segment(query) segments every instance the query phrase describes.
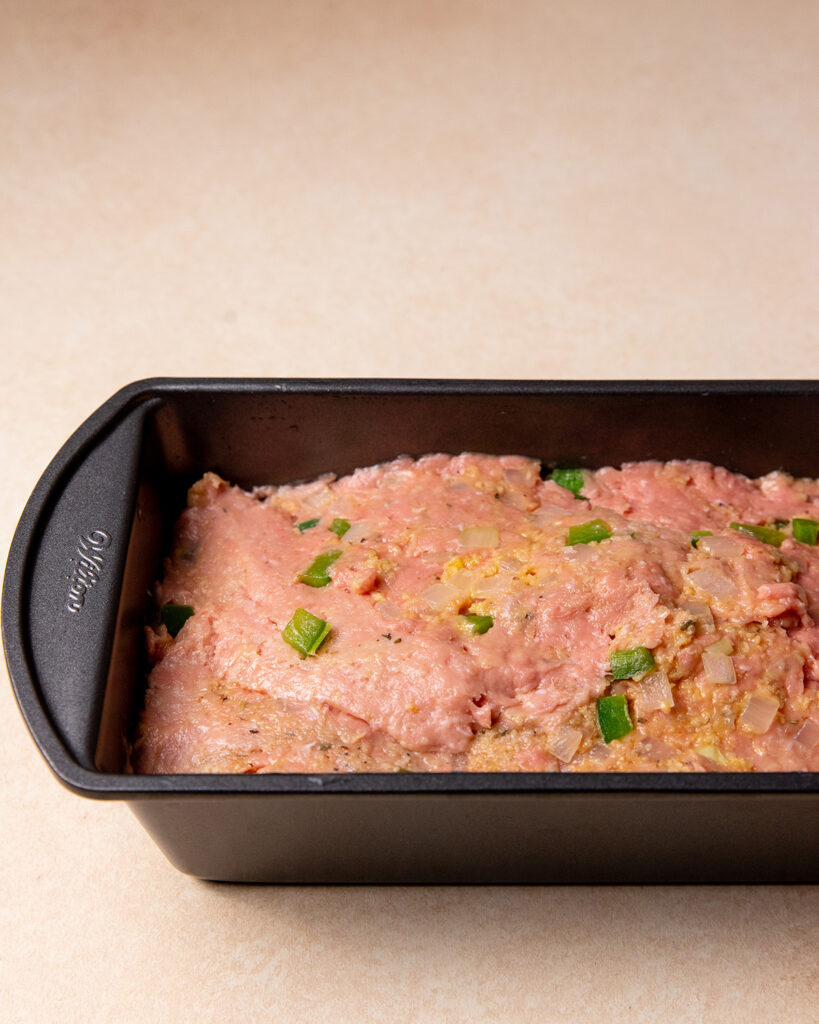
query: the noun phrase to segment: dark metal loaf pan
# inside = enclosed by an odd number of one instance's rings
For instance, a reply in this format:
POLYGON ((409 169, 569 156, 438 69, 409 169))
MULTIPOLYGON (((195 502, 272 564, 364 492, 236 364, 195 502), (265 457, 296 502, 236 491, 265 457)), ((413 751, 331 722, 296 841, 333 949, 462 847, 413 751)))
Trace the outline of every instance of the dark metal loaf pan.
POLYGON ((113 397, 79 428, 48 467, 25 508, 10 551, 4 582, 2 624, 7 663, 20 707, 42 754, 63 783, 84 796, 125 800, 176 867, 208 879, 284 882, 814 882, 819 880, 819 780, 815 773, 737 774, 473 774, 137 776, 124 773, 124 738, 130 734, 145 690, 142 639, 147 593, 156 579, 189 483, 210 469, 243 486, 291 481, 330 471, 342 473, 405 453, 476 451, 525 454, 554 464, 596 466, 640 459, 699 458, 755 476, 781 466, 798 475, 819 476, 816 447, 805 440, 819 436, 819 386, 815 383, 629 383, 246 380, 156 380, 132 384, 113 397))

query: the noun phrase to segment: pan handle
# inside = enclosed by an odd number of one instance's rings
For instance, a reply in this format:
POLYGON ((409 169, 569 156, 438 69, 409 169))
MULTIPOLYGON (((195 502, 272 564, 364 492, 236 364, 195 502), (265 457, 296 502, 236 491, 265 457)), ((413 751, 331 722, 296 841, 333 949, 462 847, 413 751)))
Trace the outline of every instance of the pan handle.
POLYGON ((30 497, 13 538, 3 581, 2 633, 6 659, 17 701, 34 739, 52 769, 69 787, 82 788, 82 775, 94 769, 94 755, 120 601, 120 593, 136 503, 145 419, 156 399, 147 389, 133 384, 115 395, 83 424, 52 460, 30 497))

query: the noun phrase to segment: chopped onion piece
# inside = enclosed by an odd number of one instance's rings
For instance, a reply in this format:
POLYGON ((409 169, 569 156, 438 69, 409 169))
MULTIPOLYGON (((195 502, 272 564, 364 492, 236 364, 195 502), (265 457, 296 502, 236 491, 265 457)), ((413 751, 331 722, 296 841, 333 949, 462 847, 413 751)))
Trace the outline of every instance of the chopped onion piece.
POLYGON ((471 593, 478 582, 482 578, 475 571, 469 570, 459 570, 447 579, 446 585, 453 587, 459 596, 465 596, 471 593))
POLYGON ((523 563, 518 559, 512 556, 506 556, 501 558, 498 564, 499 571, 513 574, 519 572, 523 567, 523 563))
POLYGON ((724 753, 717 747, 713 745, 704 745, 695 748, 696 753, 722 768, 728 767, 729 763, 724 753))
POLYGON ((580 744, 583 735, 581 730, 565 726, 557 729, 550 737, 547 746, 551 753, 561 761, 567 763, 572 760, 580 744))
POLYGON ((709 681, 716 684, 736 684, 736 674, 732 659, 725 654, 712 652, 710 649, 703 652, 702 657, 702 663, 709 681))
POLYGON ((302 504, 312 510, 316 510, 326 507, 332 495, 330 488, 325 484, 318 487, 314 492, 300 495, 300 500, 302 504))
POLYGON ((398 605, 387 598, 377 603, 376 607, 380 615, 387 620, 395 620, 402 619, 404 616, 402 611, 398 605))
POLYGON ((524 495, 518 491, 509 489, 503 492, 500 499, 505 503, 519 510, 524 511, 528 509, 529 503, 524 495))
POLYGON ((746 708, 739 719, 739 723, 750 731, 760 734, 766 733, 773 723, 779 708, 779 701, 769 694, 757 692, 752 695, 746 708))
POLYGON ((819 724, 808 718, 800 728, 795 737, 796 742, 805 747, 808 751, 812 751, 819 743, 819 724))
POLYGON ((727 558, 734 558, 743 554, 744 548, 742 544, 737 538, 728 536, 702 536, 698 541, 697 547, 699 551, 703 551, 714 557, 727 558))
POLYGON ((724 637, 709 645, 706 649, 709 653, 731 655, 733 652, 733 646, 731 641, 726 637, 724 637))
POLYGON ((442 609, 459 597, 457 590, 448 583, 434 583, 423 591, 420 596, 425 601, 432 607, 436 609, 442 609))
POLYGON ((510 580, 508 576, 500 574, 480 580, 473 589, 474 596, 479 597, 492 597, 509 590, 510 584, 510 580))
POLYGON ((729 600, 736 596, 736 588, 733 582, 721 573, 711 569, 698 569, 689 574, 689 580, 696 586, 710 595, 720 600, 729 600))
POLYGON ((358 521, 353 523, 349 529, 345 532, 344 537, 345 542, 350 543, 359 543, 368 537, 373 535, 375 531, 374 524, 370 521, 358 521))
POLYGON ((640 752, 653 759, 658 760, 665 760, 679 756, 679 751, 662 740, 656 737, 647 737, 640 741, 638 748, 640 752))
POLYGON ((495 548, 499 546, 500 540, 497 528, 486 526, 473 526, 462 529, 460 535, 460 543, 463 548, 495 548))
POLYGON ((526 709, 518 705, 512 705, 510 704, 502 709, 501 724, 515 728, 520 728, 526 723, 528 715, 526 709))
POLYGON ((512 484, 523 488, 528 486, 530 482, 530 475, 526 470, 519 468, 505 468, 504 473, 505 479, 512 484))
POLYGON ((674 698, 666 672, 658 670, 645 677, 637 687, 635 693, 635 697, 638 707, 638 715, 647 714, 659 710, 669 710, 674 704, 674 698))
POLYGON ((687 601, 681 601, 679 607, 689 612, 691 618, 695 619, 701 633, 706 634, 715 632, 715 624, 711 610, 708 605, 703 602, 687 601))
POLYGON ((543 527, 548 527, 555 523, 558 523, 572 515, 571 511, 559 506, 553 505, 544 505, 533 513, 533 517, 538 526, 543 527))

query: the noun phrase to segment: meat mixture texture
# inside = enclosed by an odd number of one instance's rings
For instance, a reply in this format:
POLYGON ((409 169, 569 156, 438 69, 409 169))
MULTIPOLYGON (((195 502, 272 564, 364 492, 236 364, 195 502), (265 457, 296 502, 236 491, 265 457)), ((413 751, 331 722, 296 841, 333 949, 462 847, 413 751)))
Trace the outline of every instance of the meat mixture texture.
POLYGON ((559 471, 544 481, 538 463, 522 456, 440 455, 404 457, 339 478, 244 491, 209 473, 192 487, 161 582, 156 586, 157 622, 147 631, 150 672, 145 705, 130 754, 131 770, 142 773, 486 771, 812 771, 819 769, 819 577, 819 482, 774 472, 756 481, 700 461, 643 462, 592 471, 559 471))

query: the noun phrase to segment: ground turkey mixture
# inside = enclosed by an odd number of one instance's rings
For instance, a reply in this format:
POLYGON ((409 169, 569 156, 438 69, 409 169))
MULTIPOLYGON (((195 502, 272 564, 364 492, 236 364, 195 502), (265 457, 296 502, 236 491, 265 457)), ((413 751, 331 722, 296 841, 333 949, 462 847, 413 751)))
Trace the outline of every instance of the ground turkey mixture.
POLYGON ((464 454, 403 458, 342 477, 246 492, 209 473, 192 487, 156 597, 158 618, 147 632, 151 670, 144 709, 129 761, 136 772, 565 771, 734 771, 819 769, 819 483, 775 472, 755 481, 703 462, 645 462, 591 471, 559 470, 544 480, 537 462, 524 458, 464 454))

